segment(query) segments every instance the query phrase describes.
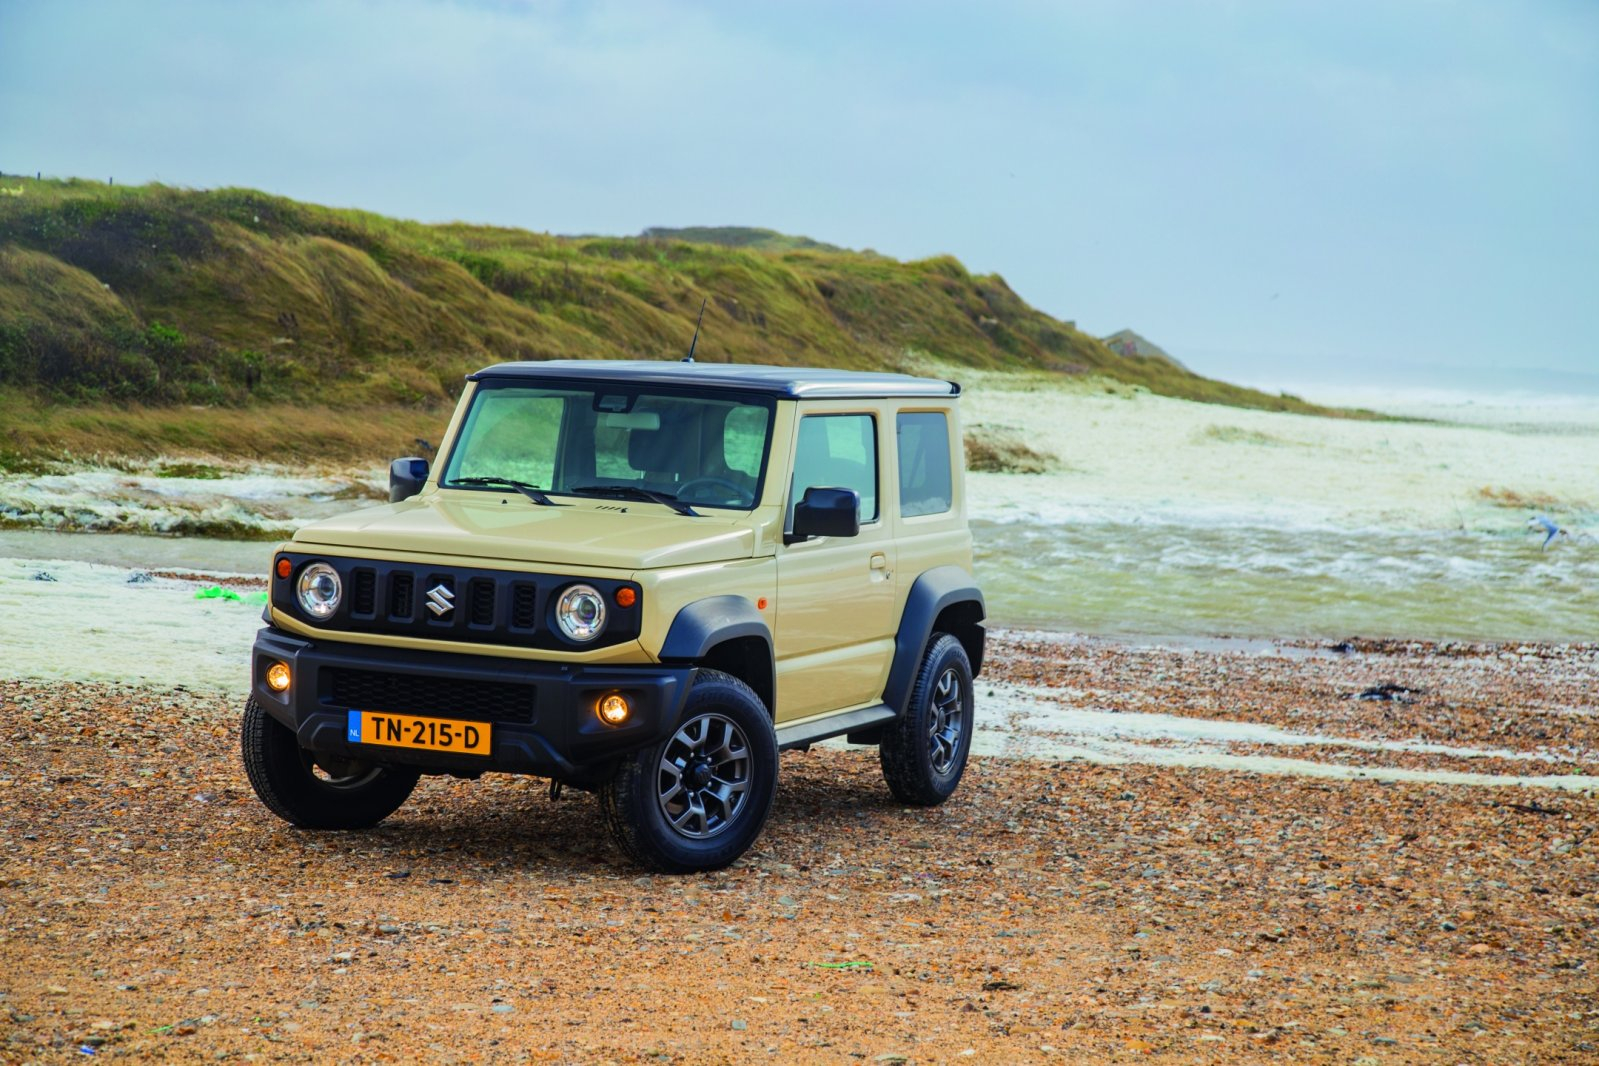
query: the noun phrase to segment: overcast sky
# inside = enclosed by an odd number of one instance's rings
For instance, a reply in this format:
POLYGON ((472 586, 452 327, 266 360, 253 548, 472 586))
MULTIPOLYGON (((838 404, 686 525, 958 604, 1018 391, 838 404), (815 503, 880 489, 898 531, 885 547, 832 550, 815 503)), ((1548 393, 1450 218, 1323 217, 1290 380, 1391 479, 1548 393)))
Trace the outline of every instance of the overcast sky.
POLYGON ((1567 384, 1599 369, 1599 4, 1591 0, 1403 0, 1007 3, 432 3, 193 3, 0 0, 0 169, 204 187, 235 185, 417 219, 485 221, 559 233, 636 233, 649 225, 754 224, 907 258, 952 252, 977 272, 999 271, 1025 299, 1096 334, 1132 326, 1201 371, 1272 385, 1329 380, 1394 359, 1443 384, 1474 371, 1562 370, 1567 384))

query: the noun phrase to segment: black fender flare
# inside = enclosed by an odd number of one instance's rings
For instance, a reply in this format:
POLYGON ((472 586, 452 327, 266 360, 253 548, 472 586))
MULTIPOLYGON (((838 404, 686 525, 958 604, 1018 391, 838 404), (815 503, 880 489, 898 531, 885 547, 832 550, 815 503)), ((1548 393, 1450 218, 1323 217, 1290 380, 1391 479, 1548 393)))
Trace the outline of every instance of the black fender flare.
POLYGON ((660 660, 693 661, 700 659, 715 645, 730 639, 753 636, 762 640, 770 653, 772 646, 772 637, 768 627, 751 601, 737 595, 721 595, 694 601, 681 608, 671 623, 658 655, 660 660))
POLYGON ((681 608, 670 625, 657 657, 661 662, 701 663, 716 646, 733 641, 757 640, 761 649, 759 664, 750 663, 751 673, 764 674, 747 680, 770 709, 775 711, 775 647, 769 628, 752 601, 738 595, 719 595, 694 601, 681 608))
POLYGON ((942 612, 951 606, 969 604, 975 606, 975 618, 970 619, 974 633, 955 634, 966 647, 974 676, 981 671, 984 638, 981 622, 986 616, 986 605, 982 592, 969 572, 956 565, 945 565, 925 571, 914 582, 906 602, 896 634, 894 655, 883 697, 884 703, 898 714, 904 714, 916 675, 936 621, 942 612))

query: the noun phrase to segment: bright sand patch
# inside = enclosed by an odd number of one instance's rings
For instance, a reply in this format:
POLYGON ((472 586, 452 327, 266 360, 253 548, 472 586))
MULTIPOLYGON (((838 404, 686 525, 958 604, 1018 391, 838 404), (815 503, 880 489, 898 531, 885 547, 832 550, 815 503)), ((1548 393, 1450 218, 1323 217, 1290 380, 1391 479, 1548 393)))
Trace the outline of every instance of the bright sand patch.
POLYGON ((261 623, 262 605, 223 599, 196 599, 195 593, 204 583, 152 577, 116 567, 79 562, 0 559, 0 676, 145 683, 156 687, 221 690, 242 695, 248 685, 250 645, 261 623))

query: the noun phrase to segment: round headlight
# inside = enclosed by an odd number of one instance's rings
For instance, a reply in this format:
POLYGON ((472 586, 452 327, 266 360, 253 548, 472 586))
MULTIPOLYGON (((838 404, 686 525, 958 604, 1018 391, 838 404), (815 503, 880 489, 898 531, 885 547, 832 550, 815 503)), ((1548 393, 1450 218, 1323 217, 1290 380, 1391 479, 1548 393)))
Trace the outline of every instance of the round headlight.
POLYGON ((297 583, 297 594, 299 603, 303 610, 315 620, 326 620, 333 615, 338 606, 342 591, 341 581, 336 570, 327 563, 316 562, 307 566, 302 570, 297 583))
POLYGON ((574 641, 585 642, 596 638, 605 626, 606 610, 603 598, 597 590, 588 585, 578 584, 570 587, 561 595, 556 608, 557 623, 564 634, 574 641))

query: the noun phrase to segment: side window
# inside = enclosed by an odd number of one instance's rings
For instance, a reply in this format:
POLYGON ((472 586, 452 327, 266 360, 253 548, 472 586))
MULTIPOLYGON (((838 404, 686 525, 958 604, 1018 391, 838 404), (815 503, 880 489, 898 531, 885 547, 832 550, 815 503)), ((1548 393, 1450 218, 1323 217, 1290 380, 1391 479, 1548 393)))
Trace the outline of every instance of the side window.
POLYGON ((900 413, 897 417, 897 439, 899 471, 900 513, 906 517, 942 513, 952 507, 952 485, 948 423, 946 415, 941 412, 900 413))
POLYGON ((864 523, 878 518, 877 467, 877 446, 875 422, 871 415, 845 415, 810 415, 802 418, 799 429, 789 511, 790 515, 806 489, 812 487, 836 487, 856 490, 860 496, 860 520, 864 523))

